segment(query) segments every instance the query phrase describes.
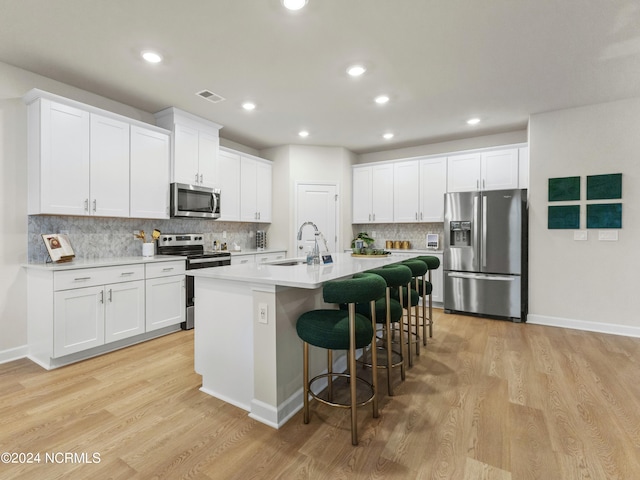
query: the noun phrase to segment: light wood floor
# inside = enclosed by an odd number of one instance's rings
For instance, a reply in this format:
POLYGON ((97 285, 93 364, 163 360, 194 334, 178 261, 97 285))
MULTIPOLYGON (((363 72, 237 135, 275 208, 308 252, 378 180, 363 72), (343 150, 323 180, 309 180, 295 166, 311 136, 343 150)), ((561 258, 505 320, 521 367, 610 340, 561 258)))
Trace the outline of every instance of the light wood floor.
POLYGON ((193 332, 179 333, 47 373, 27 359, 0 365, 0 452, 40 452, 42 464, 0 464, 0 478, 137 479, 365 479, 625 479, 640 479, 640 339, 437 313, 434 337, 407 374, 406 382, 397 384, 395 398, 382 396, 380 418, 372 419, 369 407, 359 411, 360 445, 351 446, 348 412, 312 403, 311 424, 303 425, 301 412, 278 431, 249 419, 245 412, 199 392, 200 378, 192 371, 193 332), (44 464, 44 452, 99 454, 100 463, 44 464))

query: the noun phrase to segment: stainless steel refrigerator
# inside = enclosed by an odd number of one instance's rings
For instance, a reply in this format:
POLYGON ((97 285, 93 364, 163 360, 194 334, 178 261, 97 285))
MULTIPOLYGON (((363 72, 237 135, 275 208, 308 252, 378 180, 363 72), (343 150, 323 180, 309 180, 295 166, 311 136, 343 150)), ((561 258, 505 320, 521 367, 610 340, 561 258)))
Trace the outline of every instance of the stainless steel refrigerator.
POLYGON ((443 259, 444 279, 444 312, 462 312, 509 319, 520 322, 526 321, 527 309, 528 241, 527 190, 495 190, 497 191, 445 193, 444 255, 443 259))

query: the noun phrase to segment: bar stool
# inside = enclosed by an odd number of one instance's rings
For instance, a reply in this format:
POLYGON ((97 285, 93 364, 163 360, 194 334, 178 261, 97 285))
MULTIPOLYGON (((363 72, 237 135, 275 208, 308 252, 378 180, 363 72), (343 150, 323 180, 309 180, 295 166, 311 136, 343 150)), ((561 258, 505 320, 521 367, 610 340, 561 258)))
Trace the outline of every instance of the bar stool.
MULTIPOLYGON (((408 363, 410 367, 413 365, 412 344, 416 345, 416 355, 420 355, 420 337, 418 323, 418 309, 420 297, 417 291, 412 288, 408 288, 404 297, 399 289, 394 292, 393 298, 402 299, 401 302, 407 311, 407 334, 408 356, 408 363), (415 332, 412 331, 412 317, 415 316, 415 332), (414 312, 412 316, 412 308, 414 312)), ((427 271, 426 264, 421 261, 412 259, 403 261, 399 264, 409 267, 412 273, 412 283, 417 286, 421 282, 427 271)))
POLYGON ((429 333, 429 337, 432 338, 433 319, 432 288, 432 270, 437 270, 440 266, 440 259, 435 256, 420 256, 415 259, 422 261, 427 265, 428 271, 428 280, 423 282, 420 289, 418 291, 422 298, 422 309, 423 343, 426 347, 427 340, 426 339, 426 330, 428 324, 429 333), (426 298, 428 295, 428 306, 429 314, 427 318, 426 314, 426 298))
MULTIPOLYGON (((382 363, 379 358, 377 367, 381 369, 387 369, 387 389, 390 396, 394 395, 391 377, 392 368, 400 367, 401 379, 405 381, 405 370, 402 327, 400 329, 400 352, 392 350, 392 337, 391 324, 402 322, 403 312, 403 305, 400 301, 391 298, 391 288, 406 288, 412 279, 411 271, 406 265, 396 264, 380 268, 368 270, 367 273, 376 274, 383 278, 386 283, 385 296, 375 302, 376 312, 376 321, 383 328, 382 347, 372 344, 370 349, 380 348, 386 351, 386 362, 382 363), (394 353, 400 359, 394 363, 393 359, 394 353)), ((357 304, 356 311, 370 318, 370 310, 366 304, 357 304)), ((372 363, 367 363, 364 354, 361 364, 372 367, 372 363)))
POLYGON ((375 341, 375 300, 385 295, 386 283, 380 276, 367 273, 358 273, 352 279, 327 282, 323 288, 323 298, 326 303, 341 304, 348 304, 348 311, 337 309, 324 309, 305 312, 297 320, 296 328, 298 335, 303 341, 304 424, 309 423, 309 395, 328 405, 343 408, 351 408, 351 422, 352 444, 357 446, 357 407, 371 402, 373 406, 373 418, 378 417, 377 392, 377 362, 376 349, 372 349, 372 383, 356 376, 357 371, 355 353, 357 349, 366 347, 375 341), (327 349, 327 373, 318 375, 309 381, 309 344, 327 349), (348 404, 333 401, 332 383, 333 377, 344 377, 348 379, 350 388, 350 400, 348 404), (333 373, 332 350, 348 350, 348 373, 333 373), (323 378, 328 378, 328 401, 320 397, 310 388, 313 383, 323 378), (357 381, 370 386, 371 396, 358 404, 357 398, 357 381), (356 303, 370 302, 371 320, 355 312, 356 303))

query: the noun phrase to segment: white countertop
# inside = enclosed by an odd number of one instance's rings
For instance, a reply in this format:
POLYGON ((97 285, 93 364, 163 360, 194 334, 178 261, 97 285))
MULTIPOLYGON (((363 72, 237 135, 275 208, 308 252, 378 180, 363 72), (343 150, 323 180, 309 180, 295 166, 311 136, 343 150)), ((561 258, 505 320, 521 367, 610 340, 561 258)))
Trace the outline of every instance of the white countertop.
POLYGON ((263 250, 251 249, 245 249, 238 251, 233 250, 229 250, 223 251, 229 253, 233 256, 251 255, 258 254, 266 254, 273 253, 286 252, 286 248, 268 248, 263 250))
POLYGON ((304 264, 289 266, 262 264, 246 264, 190 270, 185 273, 196 278, 207 278, 256 284, 274 285, 310 289, 318 288, 327 281, 348 277, 356 273, 391 264, 419 256, 419 252, 411 253, 399 253, 393 252, 390 256, 367 257, 352 257, 350 253, 332 253, 333 263, 325 265, 308 265, 304 264))
POLYGON ((56 263, 32 263, 24 264, 23 267, 33 269, 42 269, 54 271, 63 270, 81 269, 122 265, 141 264, 173 261, 180 260, 185 261, 185 256, 157 255, 152 257, 133 256, 129 257, 90 258, 75 258, 72 262, 56 263))

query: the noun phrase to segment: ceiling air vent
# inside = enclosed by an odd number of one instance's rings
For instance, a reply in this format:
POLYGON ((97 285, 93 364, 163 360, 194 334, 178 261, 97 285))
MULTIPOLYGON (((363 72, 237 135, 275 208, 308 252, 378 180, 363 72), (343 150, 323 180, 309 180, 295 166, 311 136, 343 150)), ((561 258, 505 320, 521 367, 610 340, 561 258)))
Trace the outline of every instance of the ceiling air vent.
POLYGON ((213 103, 218 103, 225 100, 225 98, 212 92, 208 90, 203 90, 195 94, 213 103))

